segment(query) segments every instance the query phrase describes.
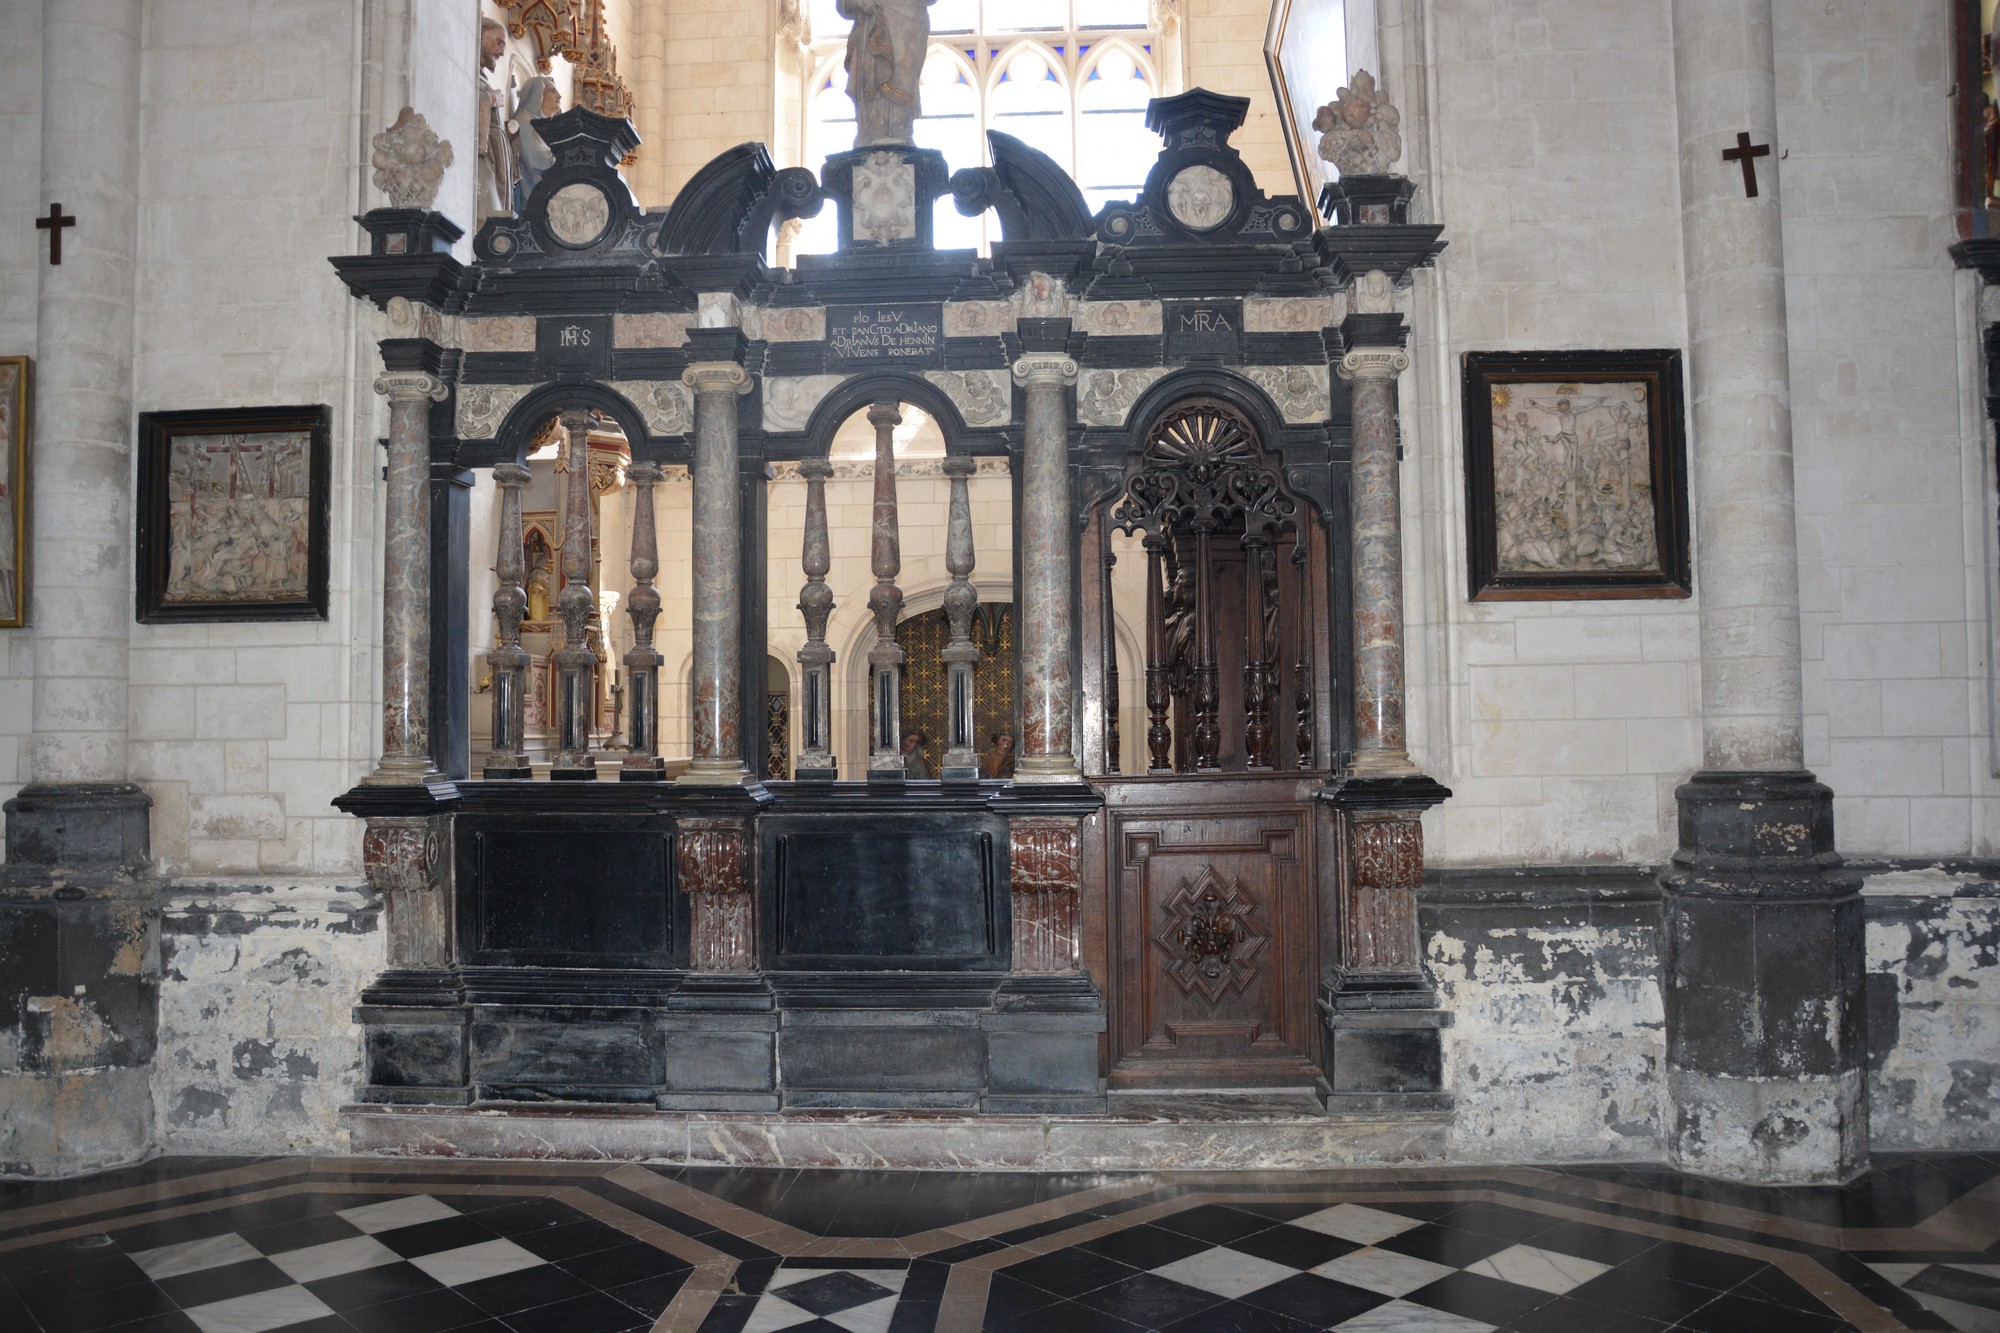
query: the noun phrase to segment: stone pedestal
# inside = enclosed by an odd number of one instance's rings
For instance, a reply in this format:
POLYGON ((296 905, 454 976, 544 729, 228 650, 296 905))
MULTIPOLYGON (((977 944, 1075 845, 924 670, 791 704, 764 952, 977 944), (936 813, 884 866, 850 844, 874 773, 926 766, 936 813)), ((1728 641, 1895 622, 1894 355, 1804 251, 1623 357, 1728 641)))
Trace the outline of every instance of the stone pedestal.
POLYGON ((1831 792, 1807 773, 1703 772, 1679 789, 1680 845, 1665 881, 1665 983, 1669 1087, 1676 1107, 1671 1148, 1682 1169, 1752 1181, 1838 1181, 1859 1173, 1867 1163, 1866 1044, 1864 926, 1859 876, 1844 871, 1835 850, 1831 792))
POLYGON ((949 169, 942 154, 936 150, 894 145, 877 145, 836 154, 828 158, 823 175, 825 193, 837 203, 838 245, 841 251, 878 248, 910 249, 929 252, 934 245, 934 204, 950 188, 949 169))

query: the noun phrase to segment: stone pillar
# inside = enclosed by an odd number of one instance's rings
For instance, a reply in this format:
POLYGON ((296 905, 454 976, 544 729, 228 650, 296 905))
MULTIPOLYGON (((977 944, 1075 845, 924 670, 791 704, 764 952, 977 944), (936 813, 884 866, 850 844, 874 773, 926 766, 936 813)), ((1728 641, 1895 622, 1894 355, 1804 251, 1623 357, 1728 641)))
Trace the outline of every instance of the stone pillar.
POLYGON ((628 752, 623 760, 621 781, 658 781, 664 778, 664 762, 658 751, 659 674, 664 659, 654 646, 655 624, 661 609, 661 597, 653 582, 659 571, 654 491, 664 475, 659 464, 643 463, 633 466, 627 474, 636 488, 630 567, 635 584, 626 601, 634 630, 634 646, 625 653, 630 714, 628 752))
POLYGON ((40 214, 56 203, 76 222, 62 234, 63 263, 49 263, 50 233, 31 233, 38 299, 27 628, 35 659, 27 786, 6 805, 6 864, 0 875, 0 1063, 0 1175, 49 1176, 95 1170, 142 1157, 152 1150, 155 1115, 150 1088, 159 980, 158 914, 150 884, 149 797, 128 779, 132 384, 139 164, 142 0, 42 0, 40 214))
POLYGON ((978 591, 969 578, 976 565, 968 481, 977 471, 976 461, 968 456, 947 457, 942 466, 951 486, 945 563, 952 579, 943 599, 951 636, 941 655, 947 671, 947 736, 940 777, 947 781, 977 781, 979 754, 974 718, 974 696, 980 653, 971 636, 972 622, 978 608, 978 591))
POLYGON ((1358 774, 1410 775, 1417 771, 1407 752, 1404 683, 1399 438, 1395 380, 1410 362, 1399 343, 1354 347, 1342 359, 1338 373, 1353 384, 1352 463, 1350 485, 1354 653, 1355 753, 1350 770, 1358 774))
POLYGON ((743 786, 753 779, 742 757, 742 520, 738 490, 738 422, 736 398, 752 391, 752 378, 735 362, 698 362, 687 369, 682 380, 694 391, 696 427, 693 467, 693 639, 691 697, 692 761, 679 783, 700 786, 743 786))
POLYGON ((430 404, 447 396, 446 384, 426 371, 389 370, 376 379, 375 390, 391 400, 383 547, 383 739, 381 760, 365 782, 370 785, 420 785, 437 777, 429 751, 430 658, 430 404))
POLYGON ((564 631, 562 645, 550 656, 556 679, 558 747, 551 764, 550 777, 554 780, 595 780, 598 772, 589 748, 597 710, 594 683, 597 659, 588 642, 589 628, 598 611, 590 579, 594 538, 590 489, 589 432, 595 418, 590 411, 572 409, 560 414, 567 445, 564 537, 561 558, 562 587, 557 600, 564 631))
POLYGON ((1762 1182, 1839 1180, 1864 1169, 1867 1155, 1862 917, 1857 878, 1842 872, 1834 847, 1831 793, 1803 769, 1800 645, 1780 179, 1770 0, 1673 0, 1688 312, 1704 716, 1704 769, 1680 790, 1680 846, 1665 882, 1668 1079, 1675 1106, 1673 1159, 1686 1169, 1762 1182), (1753 159, 1758 189, 1751 197, 1740 161, 1724 158, 1745 133, 1771 154, 1753 159))
POLYGON ((520 635, 527 602, 523 582, 526 574, 521 493, 532 477, 528 469, 520 464, 504 463, 492 469, 501 492, 502 510, 495 568, 499 585, 492 600, 496 621, 496 646, 487 656, 493 691, 491 748, 483 768, 483 777, 490 780, 530 778, 533 772, 524 745, 525 705, 530 656, 521 646, 520 635))
POLYGON ((1025 387, 1027 397, 1020 532, 1019 695, 1024 727, 1015 781, 1026 784, 1070 784, 1082 781, 1074 746, 1074 666, 1077 650, 1074 585, 1076 535, 1073 521, 1068 449, 1068 391, 1079 379, 1078 363, 1059 353, 1030 353, 1013 366, 1016 381, 1025 387))
POLYGON ((902 419, 899 403, 891 401, 872 404, 867 416, 877 435, 874 461, 871 545, 871 571, 877 580, 867 600, 875 622, 875 641, 869 649, 870 685, 870 780, 902 780, 906 764, 901 753, 900 684, 905 655, 894 634, 905 595, 896 581, 900 571, 900 539, 893 432, 902 419))

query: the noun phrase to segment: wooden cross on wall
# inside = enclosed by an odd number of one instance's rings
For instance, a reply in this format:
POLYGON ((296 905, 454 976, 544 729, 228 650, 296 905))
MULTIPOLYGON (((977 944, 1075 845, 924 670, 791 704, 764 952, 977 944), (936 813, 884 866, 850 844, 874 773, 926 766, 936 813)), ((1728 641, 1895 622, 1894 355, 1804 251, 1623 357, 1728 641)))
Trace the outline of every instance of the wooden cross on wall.
POLYGON ((48 216, 35 219, 36 228, 50 232, 50 264, 58 267, 62 262, 62 229, 76 225, 76 216, 64 214, 60 203, 51 203, 48 216))
POLYGON ((1759 196, 1759 185, 1756 173, 1755 158, 1770 156, 1771 150, 1769 145, 1752 145, 1749 132, 1738 132, 1736 149, 1726 150, 1722 153, 1723 160, 1739 162, 1743 173, 1746 197, 1755 198, 1759 196))

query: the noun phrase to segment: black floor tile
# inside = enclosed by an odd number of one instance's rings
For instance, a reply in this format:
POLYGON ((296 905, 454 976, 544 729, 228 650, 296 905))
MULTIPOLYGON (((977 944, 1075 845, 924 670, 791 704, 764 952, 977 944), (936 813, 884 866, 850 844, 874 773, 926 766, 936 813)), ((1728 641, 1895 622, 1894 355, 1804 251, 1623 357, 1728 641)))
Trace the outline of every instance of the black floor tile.
POLYGON ((934 1333, 940 1313, 940 1304, 936 1301, 911 1300, 905 1297, 896 1307, 887 1333, 934 1333))
POLYGON ((672 1301, 686 1283, 693 1268, 686 1268, 681 1271, 667 1273, 651 1278, 606 1288, 607 1294, 655 1319, 672 1301))
POLYGON ((1665 1242, 1620 1265, 1613 1271, 1638 1277, 1682 1283, 1719 1292, 1730 1289, 1766 1268, 1764 1261, 1746 1256, 1674 1242, 1665 1242))
POLYGON ((1061 1298, 1042 1288, 1017 1280, 1003 1272, 995 1274, 990 1284, 987 1305, 987 1322, 1005 1321, 1057 1303, 1061 1298))
POLYGON ((2000 1282, 1990 1277, 1942 1265, 1933 1265, 1914 1277, 1906 1286, 1910 1290, 1992 1310, 2000 1310, 2000 1282))
MULTIPOLYGON (((1667 1328, 1667 1324, 1641 1315, 1589 1305, 1566 1298, 1557 1298, 1520 1316, 1503 1327, 1511 1333, 1658 1333, 1667 1328)), ((1767 1327, 1766 1333, 1778 1333, 1781 1326, 1775 1322, 1767 1327)))
POLYGON ((989 1333, 1131 1333, 1144 1327, 1108 1314, 1101 1310, 1068 1301, 1062 1301, 1038 1311, 1003 1322, 996 1322, 989 1318, 985 1326, 989 1333))
POLYGON ((1669 1321, 1677 1321, 1715 1299, 1720 1294, 1712 1289, 1664 1280, 1647 1274, 1628 1273, 1621 1267, 1572 1289, 1567 1297, 1581 1303, 1669 1321))
POLYGON ((1155 1225, 1141 1225, 1113 1233, 1082 1244, 1077 1248, 1145 1270, 1154 1269, 1212 1248, 1212 1243, 1191 1236, 1169 1231, 1155 1225))
POLYGON ((433 1221, 377 1233, 374 1239, 404 1258, 415 1258, 485 1243, 496 1239, 496 1234, 474 1219, 461 1216, 433 1221))
POLYGON ((84 1252, 89 1258, 52 1269, 7 1274, 9 1280, 27 1303, 31 1306, 147 1283, 151 1281, 142 1269, 127 1256, 109 1247, 98 1247, 84 1252))
POLYGON ((1410 1293, 1403 1300, 1498 1326, 1518 1318, 1554 1299, 1550 1293, 1470 1273, 1459 1272, 1410 1293))
POLYGON ((1280 1224, 1228 1243, 1230 1249, 1304 1271, 1363 1247, 1356 1243, 1303 1228, 1280 1224))
POLYGON ((1376 1248, 1427 1260, 1456 1268, 1465 1268, 1520 1242, 1513 1239, 1481 1232, 1462 1230, 1441 1224, 1428 1224, 1376 1243, 1376 1248))
POLYGON ((458 1295, 490 1314, 510 1320, 515 1312, 572 1299, 593 1292, 591 1285, 555 1267, 545 1265, 462 1284, 453 1289, 458 1295))
POLYGON ((831 1315, 893 1295, 893 1290, 851 1272, 837 1271, 787 1284, 780 1293, 787 1302, 822 1316, 831 1315))
POLYGON ((347 1195, 324 1194, 306 1191, 250 1203, 218 1206, 209 1210, 226 1224, 230 1230, 241 1232, 291 1222, 356 1206, 347 1195))
POLYGON ((631 1243, 632 1237, 627 1233, 597 1221, 582 1221, 563 1226, 512 1235, 509 1239, 539 1257, 554 1262, 610 1249, 631 1243))
POLYGON ((1818 1316, 1795 1310, 1782 1310, 1766 1303, 1732 1295, 1724 1295, 1683 1318, 1678 1327, 1697 1333, 1769 1333, 1774 1327, 1784 1329, 1788 1333, 1844 1333, 1852 1327, 1837 1319, 1818 1316))
POLYGON ((1223 1205, 1199 1205, 1184 1211, 1156 1219, 1155 1225, 1163 1229, 1205 1240, 1214 1245, 1231 1245, 1237 1240, 1271 1228, 1273 1224, 1271 1219, 1223 1205))
POLYGON ((477 1211, 477 1223, 493 1234, 511 1238, 577 1224, 588 1220, 584 1214, 554 1200, 534 1199, 477 1211))
POLYGON ((61 1300, 39 1303, 31 1293, 23 1295, 43 1333, 94 1333, 146 1317, 173 1312, 176 1308, 170 1298, 157 1287, 147 1283, 65 1296, 61 1300))
POLYGON ((1212 1293, 1183 1285, 1149 1273, 1141 1273, 1117 1283, 1085 1293, 1075 1298, 1076 1303, 1149 1328, 1159 1328, 1219 1304, 1223 1298, 1212 1293))
POLYGON ((158 1221, 108 1225, 107 1230, 119 1249, 130 1254, 228 1233, 238 1229, 228 1221, 211 1213, 201 1212, 158 1221))
POLYGON ((1641 1255, 1661 1244, 1657 1238, 1576 1221, 1564 1221, 1537 1232, 1531 1242, 1533 1246, 1614 1266, 1641 1255))
POLYGON ((1040 1288, 1060 1297, 1068 1297, 1099 1288, 1135 1275, 1140 1269, 1082 1249, 1069 1249, 1038 1257, 1002 1270, 1007 1276, 1040 1288))
POLYGON ((449 1289, 439 1288, 421 1295, 344 1311, 342 1317, 360 1333, 441 1333, 490 1320, 487 1313, 449 1289))
POLYGON ((179 1307, 186 1309, 295 1284, 292 1278, 267 1259, 256 1259, 161 1279, 156 1283, 179 1307))
POLYGON ((270 1255, 351 1238, 364 1234, 359 1228, 334 1214, 326 1214, 241 1232, 243 1238, 263 1254, 270 1255))
POLYGON ((1770 1267, 1750 1279, 1728 1294, 1754 1299, 1793 1310, 1830 1317, 1832 1313, 1816 1297, 1775 1267, 1770 1267))
POLYGON ((1301 1322, 1271 1311, 1233 1301, 1227 1302, 1166 1326, 1166 1333, 1314 1333, 1321 1325, 1301 1322))
POLYGON ((1311 1274, 1302 1274, 1265 1287, 1242 1298, 1243 1303, 1307 1322, 1317 1328, 1324 1328, 1364 1313, 1388 1302, 1390 1297, 1311 1274))
MULTIPOLYGON (((106 1333, 201 1333, 200 1326, 187 1314, 176 1311, 169 1311, 154 1314, 129 1323, 118 1324, 106 1333)), ((338 1333, 353 1333, 344 1324, 338 1333)), ((285 1333, 300 1333, 296 1328, 285 1333)))
POLYGON ((337 1312, 344 1312, 443 1290, 444 1286, 411 1263, 397 1263, 317 1280, 305 1284, 308 1290, 337 1312))
POLYGON ((691 1270, 690 1264, 650 1244, 630 1241, 624 1244, 560 1260, 556 1266, 599 1289, 606 1289, 673 1273, 684 1273, 691 1270))
POLYGON ((555 1303, 536 1307, 506 1316, 503 1322, 517 1333, 619 1333, 648 1328, 651 1321, 634 1309, 602 1293, 592 1292, 555 1303))

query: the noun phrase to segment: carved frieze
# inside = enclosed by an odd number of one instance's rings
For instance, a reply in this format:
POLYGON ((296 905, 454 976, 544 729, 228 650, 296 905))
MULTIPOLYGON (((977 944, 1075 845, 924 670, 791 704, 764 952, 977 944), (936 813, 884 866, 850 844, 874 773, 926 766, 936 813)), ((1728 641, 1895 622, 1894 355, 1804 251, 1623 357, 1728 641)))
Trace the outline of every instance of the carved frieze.
POLYGON ((977 301, 973 302, 947 302, 943 308, 943 333, 946 338, 996 336, 1012 330, 1014 326, 1013 306, 1003 301, 977 301))
POLYGON ((1330 412, 1330 397, 1327 367, 1321 366, 1259 366, 1246 368, 1245 373, 1271 397, 1288 424, 1310 424, 1326 420, 1330 412))
POLYGON ((1076 820, 1057 818, 1032 818, 1013 821, 1010 826, 1010 867, 1014 934, 1013 967, 1016 972, 1039 973, 1075 972, 1081 968, 1079 920, 1080 876, 1080 830, 1076 820))
POLYGON ((1261 953, 1268 938, 1256 930, 1252 920, 1258 905, 1239 880, 1225 881, 1208 865, 1194 881, 1181 880, 1163 906, 1163 922, 1152 939, 1165 958, 1164 972, 1185 994, 1200 994, 1213 1005, 1232 989, 1245 989, 1262 971, 1261 953))
POLYGON ((925 371, 925 378, 942 389, 958 409, 968 425, 977 427, 1003 424, 1012 419, 1012 398, 1010 377, 1005 370, 976 370, 972 371, 925 371))
POLYGON ((693 429, 692 394, 685 385, 676 381, 644 381, 640 382, 613 382, 609 387, 627 398, 640 409, 650 433, 657 436, 684 435, 693 429))
POLYGON ((1163 307, 1159 301, 1082 302, 1076 309, 1077 325, 1082 332, 1094 336, 1160 336, 1163 331, 1163 307))
POLYGON ((617 314, 614 318, 614 343, 616 347, 636 349, 671 349, 687 346, 688 330, 694 322, 694 315, 654 312, 637 314, 617 314))
POLYGON ((456 426, 458 436, 463 439, 489 439, 495 437, 507 416, 535 387, 527 385, 472 385, 460 387, 458 392, 456 426))
POLYGON ((1344 296, 1339 298, 1327 297, 1248 297, 1244 303, 1244 330, 1250 333, 1316 333, 1339 324, 1346 313, 1344 296))
POLYGON ((677 873, 682 892, 689 898, 691 911, 690 968, 698 972, 748 971, 755 965, 754 900, 751 890, 751 852, 748 826, 741 820, 691 818, 680 822, 676 843, 677 873))
POLYGON ((496 353, 534 353, 537 348, 536 322, 532 316, 504 316, 480 318, 464 318, 459 321, 459 345, 465 352, 496 353))
POLYGON ((1080 377, 1078 396, 1079 417, 1087 426, 1114 427, 1124 425, 1133 406, 1143 393, 1170 372, 1164 367, 1141 369, 1108 370, 1100 369, 1085 370, 1080 377))
POLYGON ((767 378, 764 382, 763 413, 765 429, 773 431, 799 431, 806 427, 819 404, 843 381, 843 377, 835 375, 767 378))
POLYGON ((753 338, 780 343, 825 341, 828 332, 825 307, 809 307, 779 308, 752 307, 744 311, 746 333, 753 338))

